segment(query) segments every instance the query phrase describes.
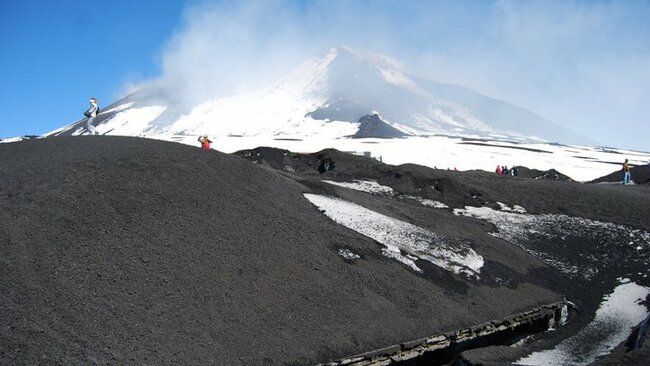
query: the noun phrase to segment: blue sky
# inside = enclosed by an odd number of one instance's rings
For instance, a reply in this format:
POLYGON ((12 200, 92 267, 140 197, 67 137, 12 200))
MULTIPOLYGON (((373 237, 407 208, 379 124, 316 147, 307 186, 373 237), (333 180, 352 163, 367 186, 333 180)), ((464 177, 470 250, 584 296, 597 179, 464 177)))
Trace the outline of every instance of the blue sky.
POLYGON ((100 105, 108 105, 133 86, 156 79, 188 86, 195 92, 225 93, 275 80, 306 58, 335 45, 347 45, 384 53, 398 60, 407 72, 434 80, 467 86, 482 93, 531 110, 605 145, 649 151, 650 117, 650 1, 467 1, 318 0, 308 1, 274 0, 218 1, 192 0, 84 1, 0 0, 0 137, 44 133, 80 118, 90 96, 99 97, 100 105))
POLYGON ((110 101, 118 96, 124 84, 153 77, 159 73, 159 55, 162 47, 178 25, 186 1, 164 1, 148 0, 126 1, 22 0, 0 0, 0 137, 44 133, 80 118, 90 96, 95 96, 101 101, 110 101))

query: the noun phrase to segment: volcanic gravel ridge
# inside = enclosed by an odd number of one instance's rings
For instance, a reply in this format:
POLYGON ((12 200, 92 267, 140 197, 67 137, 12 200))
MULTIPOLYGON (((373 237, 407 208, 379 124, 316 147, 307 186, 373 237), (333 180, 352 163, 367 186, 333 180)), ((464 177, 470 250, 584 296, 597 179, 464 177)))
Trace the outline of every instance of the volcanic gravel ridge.
MULTIPOLYGON (((566 276, 521 249, 490 234, 496 227, 483 221, 455 215, 452 210, 466 205, 498 207, 496 201, 523 205, 531 212, 576 214, 649 230, 650 212, 647 187, 604 186, 503 177, 481 172, 444 172, 413 165, 395 167, 332 150, 304 156, 267 148, 230 155, 169 142, 129 137, 83 136, 38 139, 0 145, 0 364, 206 364, 229 365, 310 365, 477 324, 567 298, 577 303, 581 310, 570 324, 552 333, 555 338, 565 336, 588 322, 604 293, 623 275, 646 286, 637 260, 618 268, 604 268, 591 281, 567 281, 566 276), (486 261, 478 277, 467 277, 450 272, 420 259, 421 274, 381 253, 381 243, 335 223, 305 197, 305 193, 333 196, 469 244, 486 261), (395 189, 395 195, 382 196, 331 185, 323 180, 374 179, 395 189), (443 201, 450 209, 432 209, 407 197, 414 195, 443 201), (333 169, 320 174, 318 169, 325 157, 331 159, 333 169), (359 255, 356 260, 340 255, 342 249, 359 255)), ((606 254, 627 256, 628 252, 606 254)), ((574 250, 584 250, 584 242, 574 250)))
MULTIPOLYGON (((630 168, 630 173, 632 180, 635 184, 650 184, 650 165, 644 165, 640 166, 634 166, 630 168)), ((624 173, 622 168, 602 177, 595 179, 589 183, 622 183, 624 179, 624 173)))

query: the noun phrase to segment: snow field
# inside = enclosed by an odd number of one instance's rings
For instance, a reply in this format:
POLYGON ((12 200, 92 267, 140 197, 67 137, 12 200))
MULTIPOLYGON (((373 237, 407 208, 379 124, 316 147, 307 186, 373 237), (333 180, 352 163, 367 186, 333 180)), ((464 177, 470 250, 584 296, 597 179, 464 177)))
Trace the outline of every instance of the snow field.
MULTIPOLYGON (((596 148, 563 146, 543 144, 517 144, 502 142, 490 142, 493 146, 484 146, 461 144, 461 139, 445 136, 411 137, 400 139, 354 139, 342 137, 355 133, 358 125, 344 122, 331 122, 313 121, 312 129, 305 133, 274 135, 270 133, 241 137, 226 134, 221 130, 206 131, 214 142, 214 148, 222 152, 231 153, 241 150, 256 148, 262 146, 279 148, 301 153, 312 153, 328 148, 332 148, 342 151, 370 151, 373 157, 380 159, 385 163, 395 165, 410 163, 441 169, 478 170, 493 172, 497 165, 520 166, 542 170, 555 169, 578 181, 589 181, 610 173, 621 168, 616 164, 607 163, 621 161, 627 157, 632 164, 642 165, 650 161, 650 153, 634 153, 626 156, 624 151, 603 151, 596 148), (544 150, 551 153, 543 153, 509 148, 504 146, 544 150), (344 127, 349 129, 341 132, 344 127)), ((149 137, 163 140, 179 142, 195 146, 198 135, 194 134, 189 135, 161 134, 149 137)))
MULTIPOLYGON (((442 169, 472 170, 477 169, 493 172, 497 165, 520 166, 542 170, 554 169, 578 181, 589 181, 621 168, 616 163, 628 158, 633 165, 642 165, 650 161, 650 153, 644 153, 621 150, 527 142, 485 141, 465 141, 460 137, 434 135, 393 139, 380 139, 374 138, 356 139, 346 138, 358 131, 359 124, 339 121, 317 121, 305 116, 305 110, 312 110, 324 102, 320 97, 315 96, 295 99, 290 96, 294 87, 282 87, 257 95, 245 95, 219 99, 201 104, 169 126, 162 128, 149 125, 166 110, 164 106, 152 106, 132 109, 129 103, 113 108, 119 112, 113 118, 96 127, 101 134, 129 136, 145 136, 156 139, 179 142, 196 146, 196 140, 199 134, 208 134, 215 143, 214 148, 227 153, 264 146, 286 149, 295 152, 315 152, 331 147, 342 151, 370 151, 372 156, 392 165, 411 163, 442 169), (246 107, 251 99, 256 100, 254 107, 246 107)), ((324 81, 309 79, 308 75, 298 75, 292 84, 318 84, 324 81)), ((51 135, 73 127, 69 125, 44 135, 51 135)), ((84 132, 78 128, 76 135, 84 132)))

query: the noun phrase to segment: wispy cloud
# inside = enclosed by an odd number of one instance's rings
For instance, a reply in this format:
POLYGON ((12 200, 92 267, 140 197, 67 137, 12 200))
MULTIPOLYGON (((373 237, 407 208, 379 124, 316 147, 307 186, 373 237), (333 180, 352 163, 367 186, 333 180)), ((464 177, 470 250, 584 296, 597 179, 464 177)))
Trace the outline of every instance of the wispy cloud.
POLYGON ((523 2, 501 1, 493 4, 488 15, 482 20, 481 30, 471 42, 457 44, 445 49, 428 49, 411 62, 413 67, 428 77, 472 87, 484 93, 530 109, 593 139, 608 144, 624 147, 649 148, 642 140, 630 136, 630 130, 647 135, 650 131, 650 110, 646 102, 650 96, 650 27, 645 20, 650 16, 650 4, 646 2, 531 1, 523 2))
POLYGON ((189 8, 185 11, 179 31, 175 33, 166 46, 160 60, 163 73, 158 82, 169 88, 176 89, 187 99, 195 101, 221 95, 231 95, 243 89, 261 86, 290 69, 306 54, 303 50, 307 39, 300 36, 299 10, 283 1, 259 1, 242 2, 234 1, 225 1, 217 3, 200 3, 189 8))

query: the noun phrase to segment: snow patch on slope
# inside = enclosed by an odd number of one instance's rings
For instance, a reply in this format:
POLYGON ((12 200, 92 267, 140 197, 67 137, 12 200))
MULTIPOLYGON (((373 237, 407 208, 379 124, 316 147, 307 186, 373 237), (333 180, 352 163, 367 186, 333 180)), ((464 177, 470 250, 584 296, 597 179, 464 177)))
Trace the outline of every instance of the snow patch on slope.
POLYGON ((526 213, 526 209, 524 207, 517 205, 515 205, 511 208, 507 205, 501 202, 495 202, 500 206, 500 210, 503 211, 519 213, 526 213))
POLYGON ((515 364, 543 366, 566 365, 578 366, 587 365, 595 361, 598 356, 606 355, 615 347, 626 339, 631 329, 648 316, 649 312, 647 307, 641 304, 650 293, 650 287, 641 286, 628 280, 621 280, 622 284, 616 287, 611 294, 606 296, 596 312, 595 319, 576 334, 560 343, 553 349, 533 353, 519 360, 515 364))
POLYGON ((299 131, 298 135, 308 136, 313 134, 325 132, 325 136, 341 137, 345 134, 354 134, 359 126, 338 124, 333 126, 306 117, 307 113, 324 104, 326 100, 327 69, 338 54, 334 48, 325 57, 309 59, 273 86, 257 92, 242 93, 234 96, 214 99, 203 103, 194 108, 189 114, 183 116, 164 130, 164 134, 194 134, 199 133, 212 135, 261 136, 293 135, 292 131, 299 131))
POLYGON ((323 213, 337 223, 375 240, 386 247, 381 251, 384 255, 397 260, 405 264, 415 271, 422 272, 415 262, 417 260, 426 260, 441 268, 454 273, 477 278, 484 263, 483 257, 477 254, 465 241, 440 235, 412 224, 390 217, 386 216, 353 203, 336 198, 306 193, 305 198, 325 212, 323 213))
POLYGON ((0 139, 0 143, 7 143, 18 142, 23 141, 23 138, 21 137, 14 137, 10 138, 0 139))
POLYGON ((348 249, 342 249, 344 248, 340 249, 339 248, 338 253, 339 255, 347 260, 353 260, 358 259, 361 257, 359 255, 355 253, 348 249))
MULTIPOLYGON (((498 231, 490 234, 516 245, 550 266, 555 267, 570 277, 582 277, 588 280, 598 273, 598 268, 606 264, 609 259, 597 257, 592 253, 597 253, 599 246, 613 246, 626 247, 640 253, 650 251, 650 233, 621 225, 565 215, 548 214, 536 215, 494 210, 488 207, 471 207, 467 206, 463 209, 454 209, 454 214, 490 221, 497 227, 498 231), (589 241, 593 252, 580 252, 576 258, 570 258, 557 253, 563 253, 562 248, 576 245, 575 240, 585 240, 589 241)), ((645 262, 650 266, 650 258, 645 262)))
MULTIPOLYGON (((377 195, 386 195, 390 196, 394 195, 394 191, 391 187, 382 185, 372 180, 367 181, 357 180, 353 182, 339 182, 327 180, 322 180, 322 182, 355 190, 377 195)), ((440 209, 448 208, 449 206, 439 201, 431 200, 416 196, 406 195, 403 197, 420 202, 424 206, 440 209)))
POLYGON ((354 182, 339 182, 327 180, 323 180, 322 182, 355 190, 373 194, 383 194, 392 195, 394 190, 390 187, 381 185, 375 181, 370 180, 370 181, 355 180, 354 182))
POLYGON ((430 207, 438 209, 444 209, 449 208, 449 206, 439 201, 437 201, 415 196, 405 196, 408 198, 413 199, 419 202, 424 206, 430 207))
POLYGON ((96 127, 97 131, 101 134, 105 134, 109 133, 113 135, 136 136, 144 131, 148 130, 150 122, 155 119, 166 110, 166 106, 147 106, 147 107, 127 109, 118 113, 108 121, 96 127))

